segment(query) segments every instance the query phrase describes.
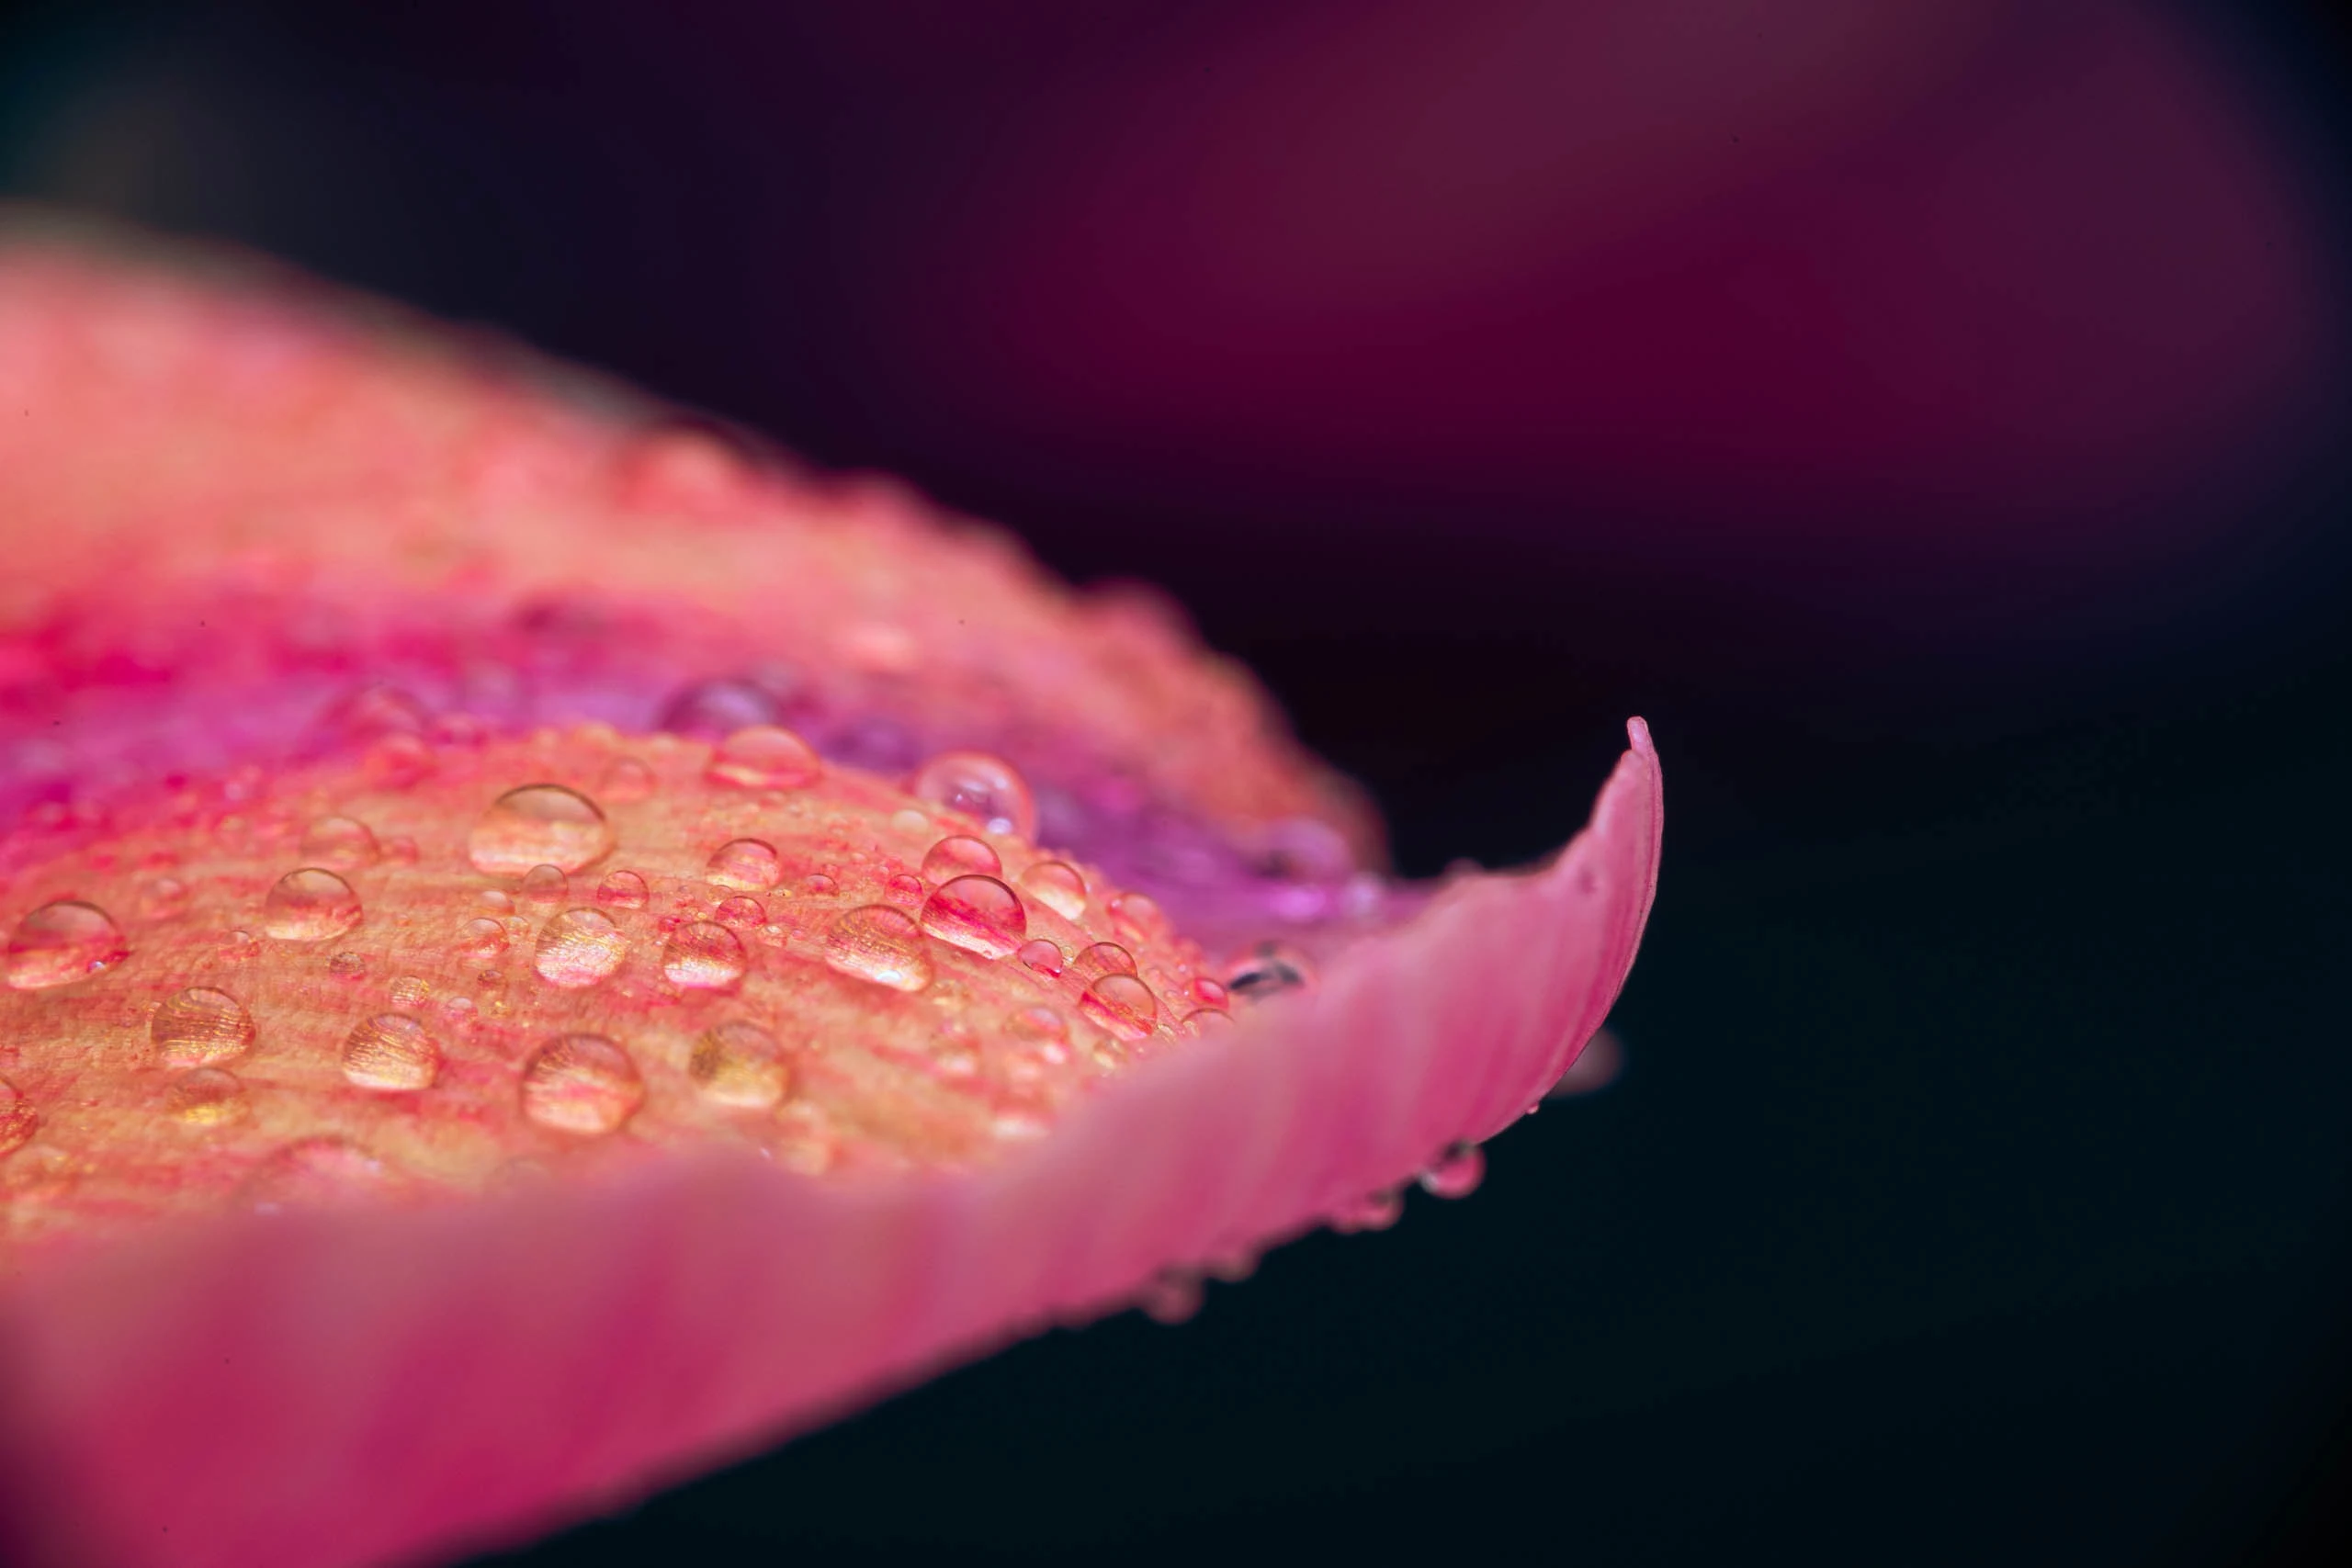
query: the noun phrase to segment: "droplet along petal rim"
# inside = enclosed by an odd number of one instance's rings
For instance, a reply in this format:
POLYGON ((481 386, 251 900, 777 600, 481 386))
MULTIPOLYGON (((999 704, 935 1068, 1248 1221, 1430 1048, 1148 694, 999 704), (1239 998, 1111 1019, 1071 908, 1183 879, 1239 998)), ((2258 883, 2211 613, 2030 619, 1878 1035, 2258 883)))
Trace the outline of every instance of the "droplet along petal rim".
POLYGON ((602 1185, 526 1191, 447 1209, 220 1222, 76 1260, 0 1297, 0 1370, 15 1395, 0 1416, 0 1461, 17 1495, 17 1550, 28 1561, 232 1561, 269 1568, 367 1560, 514 1538, 817 1421, 1056 1319, 1084 1318, 1125 1301, 1159 1271, 1295 1234, 1357 1194, 1403 1180, 1449 1146, 1504 1127, 1556 1080, 1605 1014, 1631 964, 1656 886, 1663 803, 1656 756, 1640 724, 1589 826, 1547 871, 1457 884, 1406 929, 1369 938, 1329 964, 1320 987, 1260 1010, 1230 1033, 1197 1041, 1089 1102, 1036 1145, 968 1174, 815 1184, 741 1157, 687 1156, 630 1170, 602 1185), (252 1483, 301 1455, 307 1486, 252 1483))

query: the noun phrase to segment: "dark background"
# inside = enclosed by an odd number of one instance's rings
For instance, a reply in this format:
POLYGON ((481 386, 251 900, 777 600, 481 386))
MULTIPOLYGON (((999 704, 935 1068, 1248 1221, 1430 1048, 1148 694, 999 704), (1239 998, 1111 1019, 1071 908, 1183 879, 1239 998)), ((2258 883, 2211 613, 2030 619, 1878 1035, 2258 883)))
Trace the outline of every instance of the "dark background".
POLYGON ((1026 1344, 817 1435, 499 1562, 837 1562, 1176 1557, 1246 1548, 1430 1562, 1514 1550, 1602 1563, 2320 1562, 2346 1545, 2352 1074, 2344 1002, 2352 617, 2347 34, 2317 6, 1920 4, 872 4, 851 6, 33 6, 0 22, 0 190, 251 244, 452 318, 483 321, 774 436, 827 466, 883 468, 1020 531, 1063 572, 1157 581, 1273 686, 1306 740, 1373 788, 1406 872, 1533 857, 1573 830, 1634 711, 1653 722, 1670 783, 1666 875, 1642 959, 1616 1015, 1627 1072, 1498 1138, 1473 1201, 1413 1200, 1393 1233, 1295 1244, 1175 1330, 1135 1315, 1026 1344))

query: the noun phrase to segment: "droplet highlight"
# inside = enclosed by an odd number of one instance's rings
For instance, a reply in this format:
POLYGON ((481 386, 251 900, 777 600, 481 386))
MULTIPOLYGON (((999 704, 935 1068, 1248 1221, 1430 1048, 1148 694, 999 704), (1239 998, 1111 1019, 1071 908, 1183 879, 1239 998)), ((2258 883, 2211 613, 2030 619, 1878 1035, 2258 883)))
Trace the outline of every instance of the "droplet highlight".
POLYGON ((476 869, 489 874, 521 877, 540 864, 551 865, 567 874, 585 868, 614 850, 615 833, 598 805, 574 790, 554 784, 534 784, 505 792, 487 807, 469 836, 469 859, 476 869))
POLYGON ((305 867, 284 874, 270 889, 266 898, 262 923, 265 933, 278 940, 309 942, 324 941, 345 934, 360 923, 363 909, 356 893, 341 876, 322 867, 305 867))

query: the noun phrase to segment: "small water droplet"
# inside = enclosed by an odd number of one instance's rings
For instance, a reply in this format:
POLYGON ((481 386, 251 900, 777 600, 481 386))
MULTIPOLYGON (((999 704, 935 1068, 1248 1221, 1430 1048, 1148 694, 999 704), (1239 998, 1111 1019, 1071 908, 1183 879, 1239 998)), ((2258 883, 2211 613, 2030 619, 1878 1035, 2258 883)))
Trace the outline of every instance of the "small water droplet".
POLYGON ((1007 1032, 1016 1039, 1031 1043, 1057 1042, 1067 1040, 1067 1024, 1061 1014, 1050 1008, 1040 1006, 1023 1010, 1011 1015, 1006 1023, 1007 1032))
POLYGON ((820 873, 810 874, 804 878, 803 885, 804 890, 811 897, 830 897, 837 891, 837 884, 834 877, 820 873))
POLYGON ((270 889, 266 899, 262 925, 266 935, 279 940, 309 942, 323 941, 345 934, 360 923, 363 913, 358 897, 342 877, 322 867, 305 867, 284 874, 270 889))
POLYGON ((6 978, 10 987, 30 990, 67 985, 103 972, 129 956, 129 947, 112 919, 97 906, 79 900, 60 900, 39 907, 23 917, 12 935, 6 953, 6 978))
POLYGON ((599 780, 598 792, 603 798, 617 803, 634 803, 650 798, 658 790, 658 780, 649 764, 635 757, 622 755, 607 764, 599 780))
POLYGON ((1136 1041, 1150 1034, 1158 1016, 1157 1001, 1147 986, 1131 973, 1111 973, 1093 982, 1080 998, 1080 1011, 1090 1020, 1124 1041, 1136 1041))
POLYGON ((608 908, 632 910, 643 908, 649 901, 649 889, 644 878, 637 872, 623 869, 610 873, 600 884, 595 894, 598 903, 608 908))
POLYGON ((1069 965, 1071 972, 1080 982, 1089 982, 1110 974, 1136 974, 1136 964, 1132 953, 1121 944, 1105 942, 1092 944, 1080 951, 1069 965))
POLYGON ((445 997, 439 1003, 437 1010, 447 1027, 460 1033, 470 1029, 478 1020, 479 1008, 471 998, 461 996, 445 997))
POLYGON ((765 891, 776 886, 783 877, 782 862, 775 849, 764 840, 750 838, 733 839, 713 852, 706 867, 710 880, 725 887, 752 891, 765 891))
POLYGON ((739 931, 757 928, 766 920, 766 908, 757 900, 742 895, 722 900, 714 910, 714 919, 721 924, 739 931))
POLYGON ((1218 981, 1206 976, 1199 976, 1193 980, 1192 989, 1195 1000, 1203 1008, 1221 1010, 1230 1009, 1230 994, 1227 987, 1218 981))
POLYGON ((332 978, 348 983, 359 981, 365 977, 367 971, 365 959, 356 953, 346 951, 333 955, 328 966, 328 973, 332 978))
POLYGON ((617 1130, 642 1102, 646 1091, 635 1064, 620 1046, 603 1035, 572 1032, 551 1040, 532 1057, 522 1076, 520 1097, 525 1115, 546 1128, 582 1135, 603 1135, 617 1130))
POLYGON ((406 835, 399 835, 384 841, 382 848, 382 856, 386 863, 396 865, 411 865, 415 863, 420 856, 415 839, 406 835))
POLYGON ((191 892, 187 884, 175 877, 162 876, 149 883, 141 889, 137 905, 138 917, 145 921, 157 922, 175 919, 185 911, 190 900, 191 892))
POLYGON ((222 957, 232 962, 243 962, 258 956, 260 952, 260 940, 250 931, 240 929, 228 931, 222 938, 220 951, 222 957))
POLYGON ((1400 1191, 1391 1189, 1374 1192, 1342 1204, 1329 1217, 1332 1228, 1342 1234, 1383 1231, 1394 1225, 1402 1214, 1403 1200, 1400 1191))
POLYGON ((40 1125, 40 1116, 35 1107, 15 1086, 4 1078, 0 1078, 0 1156, 11 1154, 28 1141, 40 1125))
POLYGON ((939 840, 925 854, 922 866, 922 879, 933 884, 942 884, 965 874, 1001 875, 1002 864, 995 851, 983 840, 960 834, 939 840))
POLYGON ((316 1137, 286 1145, 262 1163, 243 1185, 245 1201, 258 1213, 272 1213, 288 1210, 339 1207, 390 1194, 397 1189, 399 1179, 385 1163, 340 1137, 316 1137))
POLYGON ((662 972, 672 982, 683 987, 703 989, 729 989, 740 984, 746 971, 745 950, 735 933, 721 924, 698 920, 681 927, 671 937, 663 951, 662 972))
POLYGON ((760 1026, 743 1021, 716 1024, 698 1038, 688 1063, 688 1074, 704 1094, 721 1104, 765 1110, 780 1102, 789 1087, 790 1071, 780 1056, 775 1037, 760 1026))
POLYGON ((459 931, 455 942, 461 956, 478 962, 494 959, 506 950, 508 940, 501 922, 488 918, 477 918, 467 921, 459 931))
POLYGON ((166 1092, 164 1102, 165 1113, 185 1123, 196 1126, 216 1126, 241 1121, 250 1110, 243 1083, 231 1073, 213 1067, 199 1067, 178 1077, 166 1092))
POLYGON ((1036 863, 1021 874, 1021 888, 1066 919, 1076 920, 1084 911, 1089 892, 1081 873, 1064 862, 1048 860, 1036 863))
POLYGON ((368 747, 362 764, 363 774, 373 787, 383 790, 400 790, 409 788, 434 773, 437 761, 430 745, 418 736, 402 734, 384 737, 368 747))
POLYGON ((608 916, 591 908, 573 908, 557 916, 541 930, 533 963, 537 973, 550 984, 568 988, 590 987, 606 978, 619 967, 627 953, 628 942, 608 916))
POLYGON ((919 908, 924 900, 926 894, 922 881, 916 876, 902 873, 890 875, 885 882, 885 897, 890 903, 910 908, 919 908))
POLYGON ((569 881, 563 872, 553 864, 542 864, 531 868, 525 875, 520 887, 521 897, 526 902, 545 908, 564 903, 569 897, 569 881))
POLYGON ((741 679, 720 678, 695 682, 678 693, 663 711, 659 728, 713 741, 749 728, 773 726, 781 715, 775 697, 760 686, 741 679))
POLYGON ((1314 972, 1305 955, 1281 942, 1264 942, 1230 964, 1225 984, 1232 996, 1254 1004, 1283 993, 1311 988, 1314 972))
POLYGON ((899 832, 909 835, 927 833, 932 828, 931 819, 922 812, 910 807, 899 810, 890 818, 890 826, 899 832))
POLYGON ((1456 1145, 1419 1176, 1419 1182, 1425 1190, 1441 1199, 1458 1199, 1469 1195, 1479 1186, 1485 1172, 1484 1152, 1476 1144, 1461 1143, 1456 1145))
POLYGON ((911 916, 888 905, 868 905, 847 911, 836 919, 827 943, 826 963, 837 971, 903 991, 921 991, 932 982, 933 967, 923 947, 922 931, 911 916))
POLYGON ((954 878, 931 895, 922 907, 922 928, 944 942, 991 960, 1008 957, 1019 948, 1026 933, 1026 913, 1017 895, 1001 881, 991 875, 966 875, 954 878))
POLYGON ((744 789, 776 790, 802 788, 816 782, 822 775, 822 763, 806 741, 789 729, 771 725, 755 725, 731 732, 714 750, 707 773, 712 782, 744 789))
POLYGON ((538 865, 548 864, 566 874, 580 871, 612 852, 616 841, 614 830, 596 804, 577 792, 556 784, 534 784, 505 792, 487 807, 469 836, 469 858, 476 869, 493 875, 522 876, 538 865))
POLYGON ((1131 942, 1142 943, 1164 935, 1167 930, 1166 917, 1156 900, 1142 893, 1129 892, 1114 897, 1109 903, 1109 912, 1114 928, 1131 942))
POLYGON ((1228 1012, 1213 1009, 1201 1009, 1186 1015, 1180 1022, 1180 1028, 1195 1036, 1224 1032, 1237 1027, 1228 1012))
POLYGON ((493 916, 502 917, 512 916, 516 909, 513 897, 501 889, 492 888, 481 891, 476 895, 475 903, 493 916))
POLYGON ((1040 938, 1024 942, 1018 950, 1018 956, 1026 967, 1048 976, 1058 976, 1064 972, 1064 956, 1058 946, 1050 940, 1040 938))
POLYGON ((234 1058, 249 1049, 258 1034, 255 1024, 241 1002, 228 993, 209 987, 196 987, 181 990, 159 1005, 150 1022, 150 1036, 164 1064, 183 1067, 207 1066, 234 1058))
POLYGON ((358 1088, 388 1091, 414 1091, 430 1087, 436 1077, 442 1057, 437 1044, 418 1020, 401 1011, 378 1015, 356 1025, 346 1038, 341 1051, 341 1068, 345 1078, 358 1088))
POLYGON ((1017 770, 1001 758, 978 751, 949 751, 929 760, 910 782, 909 792, 920 798, 974 818, 990 831, 1029 839, 1035 831, 1035 806, 1029 786, 1017 770))
POLYGON ((380 852, 373 833, 365 824, 345 816, 326 816, 315 819, 307 826, 300 849, 304 860, 339 871, 361 869, 376 863, 380 852))
POLYGON ((404 976, 394 978, 388 989, 389 998, 396 1009, 413 1010, 422 1007, 431 997, 433 988, 429 981, 421 976, 404 976))

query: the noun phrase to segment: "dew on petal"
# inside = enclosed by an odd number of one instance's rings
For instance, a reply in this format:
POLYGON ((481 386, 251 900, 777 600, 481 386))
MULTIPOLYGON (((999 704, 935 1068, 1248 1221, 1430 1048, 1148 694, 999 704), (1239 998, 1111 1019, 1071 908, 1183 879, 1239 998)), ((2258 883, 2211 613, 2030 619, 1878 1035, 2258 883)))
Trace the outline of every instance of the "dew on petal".
POLYGON ((944 942, 993 961, 1014 953, 1026 936, 1026 913, 1017 895, 1001 880, 989 875, 963 875, 951 880, 933 893, 922 907, 922 930, 944 942))
POLYGON ((922 877, 935 886, 966 874, 1000 875, 1002 868, 999 855, 985 841, 968 836, 957 835, 941 839, 926 852, 922 864, 922 877))
POLYGON ((392 1091, 413 1091, 430 1087, 437 1076, 441 1059, 440 1049, 420 1021, 403 1012, 379 1014, 358 1024, 346 1038, 341 1051, 341 1067, 345 1079, 362 1089, 392 1091))
POLYGON ((885 882, 885 897, 890 903, 910 908, 919 908, 925 900, 926 891, 921 878, 902 873, 890 875, 885 882))
POLYGON ((150 1021, 150 1037, 161 1059, 167 1065, 183 1067, 212 1066, 244 1054, 257 1038, 257 1029, 248 1011, 235 997, 219 989, 199 987, 182 989, 160 1004, 150 1021))
POLYGON ((530 869, 525 875, 520 889, 521 897, 528 903, 544 907, 562 904, 568 900, 570 889, 568 879, 563 872, 553 864, 540 864, 530 869))
POLYGON ((748 965, 741 939, 726 926, 708 921, 695 921, 681 927, 670 937, 662 956, 662 972, 673 983, 684 988, 729 989, 741 982, 748 965))
POLYGON ((1401 1192, 1392 1189, 1369 1193, 1342 1204, 1329 1216, 1332 1228, 1341 1233, 1384 1231, 1394 1225, 1402 1214, 1403 1201, 1401 1192))
POLYGON ((330 977, 347 983, 355 983, 365 978, 367 972, 366 961, 358 953, 347 951, 335 953, 329 962, 328 970, 330 977))
POLYGON ((783 877, 782 861, 774 846, 759 839, 746 838, 732 840, 712 853, 706 866, 710 880, 725 887, 749 891, 765 891, 775 886, 783 877))
POLYGON ((716 1024, 698 1038, 688 1061, 688 1075, 705 1095, 718 1103, 763 1110, 777 1105, 789 1087, 790 1074, 772 1033, 755 1024, 739 1021, 716 1024))
POLYGON ((30 1100, 5 1078, 0 1078, 0 1157, 11 1154, 28 1141, 40 1125, 40 1115, 30 1100))
POLYGON ((1204 1008, 1188 1014, 1178 1023, 1181 1030, 1195 1036, 1225 1032, 1237 1027, 1228 1012, 1220 1009, 1207 1009, 1204 1008))
POLYGON ((721 901, 714 911, 713 917, 718 923, 739 931, 753 929, 763 925, 767 918, 765 908, 758 900, 743 896, 735 896, 721 901))
POLYGON ((621 965, 628 942, 610 918, 593 908, 568 909, 548 921, 540 932, 533 962, 536 972, 548 983, 567 988, 588 987, 608 977, 621 965))
POLYGON ((454 945, 460 956, 472 961, 487 961, 500 956, 508 947, 508 939, 503 926, 498 920, 485 917, 469 919, 461 927, 454 945))
POLYGON ((822 765, 814 750, 794 731, 774 725, 755 725, 735 730, 718 745, 708 764, 707 775, 712 782, 743 789, 763 790, 799 789, 814 783, 822 775, 822 765))
POLYGON ((70 984, 97 974, 127 958, 129 948, 112 918, 96 905, 77 900, 58 900, 33 909, 19 921, 6 948, 5 975, 8 985, 17 989, 42 989, 70 984))
POLYGON ((418 847, 413 838, 406 835, 398 835, 383 842, 382 849, 383 859, 388 863, 397 865, 408 865, 415 863, 419 856, 418 847))
POLYGON ((1106 975, 1116 974, 1135 975, 1136 966, 1133 954, 1121 944, 1106 942, 1092 944, 1080 951, 1071 962, 1069 967, 1079 980, 1089 983, 1106 975))
POLYGON ((838 885, 833 877, 816 872, 804 878, 803 887, 808 896, 820 897, 829 897, 837 891, 838 885))
POLYGON ((1485 1157, 1478 1145, 1464 1143, 1457 1145, 1419 1174, 1419 1182, 1425 1190, 1441 1199, 1457 1199, 1467 1196, 1479 1186, 1485 1172, 1485 1157))
POLYGON ((1156 900, 1142 893, 1129 892, 1114 897, 1109 903, 1109 911, 1114 929, 1131 942, 1144 942, 1164 935, 1168 928, 1167 919, 1156 900))
POLYGON ((1230 964, 1224 983, 1232 996, 1247 1002, 1259 1002, 1285 992, 1307 989, 1313 985, 1313 969, 1304 955, 1283 944, 1271 942, 1261 942, 1230 964))
POLYGON ((266 898, 262 925, 266 935, 283 941, 317 942, 344 935, 359 924, 363 911, 356 894, 341 876, 322 867, 305 867, 284 874, 270 889, 266 898))
POLYGON ((1006 1021, 1007 1032, 1016 1039, 1032 1043, 1056 1042, 1067 1040, 1068 1025, 1060 1013, 1050 1008, 1040 1006, 1023 1010, 1012 1014, 1006 1021))
POLYGON ((568 874, 582 870, 614 850, 615 833, 600 807, 591 799, 563 785, 544 783, 523 786, 503 794, 486 808, 469 835, 469 857, 475 869, 493 875, 522 876, 543 863, 568 874))
POLYGON ((1021 888, 1066 919, 1077 919, 1085 910, 1089 890, 1082 875, 1076 868, 1063 862, 1051 860, 1035 863, 1021 874, 1021 888))
POLYGON ((644 878, 638 873, 625 869, 614 871, 604 878, 596 891, 596 902, 608 908, 626 909, 643 909, 649 899, 649 889, 644 878))
POLYGON ((403 1010, 413 1010, 421 1007, 430 999, 433 988, 429 981, 415 976, 403 976, 395 978, 389 988, 388 995, 395 1008, 403 1010))
POLYGON ((346 816, 326 816, 315 819, 307 826, 300 849, 305 861, 338 871, 360 870, 376 863, 381 853, 374 835, 365 824, 346 816))
POLYGON ((1193 979, 1192 988, 1194 999, 1201 1008, 1223 1010, 1230 1008, 1230 994, 1227 987, 1218 981, 1204 976, 1193 979))
POLYGON ((281 1148, 260 1165, 243 1185, 245 1200, 257 1212, 268 1213, 291 1210, 339 1207, 387 1195, 398 1189, 398 1177, 380 1160, 344 1138, 326 1136, 300 1140, 281 1148))
POLYGON ((620 1046, 604 1035, 574 1032, 553 1039, 536 1053, 524 1071, 519 1092, 523 1112, 534 1122, 553 1130, 592 1137, 617 1130, 641 1104, 646 1091, 635 1063, 620 1046))
POLYGON ((1050 940, 1041 938, 1023 942, 1016 954, 1026 967, 1049 977, 1061 976, 1065 967, 1064 956, 1059 947, 1050 940))
POLYGON ((417 735, 389 735, 369 745, 362 763, 363 774, 373 787, 388 790, 407 789, 434 773, 437 761, 430 745, 417 735))
POLYGON ((164 1113, 190 1126, 219 1126, 241 1121, 250 1110, 243 1084, 231 1073, 215 1067, 198 1067, 176 1078, 164 1096, 164 1113))
POLYGON ((721 678, 698 682, 679 692, 664 708, 659 726, 662 729, 706 739, 717 739, 747 728, 774 725, 780 716, 775 698, 762 687, 740 679, 721 678))
POLYGON ((143 921, 156 922, 171 919, 185 912, 192 896, 187 885, 176 877, 162 876, 148 883, 141 888, 136 905, 137 915, 143 921))
POLYGON ((978 751, 949 751, 931 759, 917 772, 908 789, 913 795, 976 818, 990 831, 1030 839, 1035 831, 1035 807, 1030 788, 1017 770, 1002 759, 978 751))
POLYGON ((1091 1021, 1125 1041, 1138 1041, 1151 1033, 1158 1013, 1157 1001, 1146 984, 1131 973, 1111 973, 1093 982, 1080 998, 1080 1011, 1091 1021))
POLYGON ((658 781, 651 768, 639 758, 624 756, 613 760, 603 772, 597 785, 598 794, 604 799, 617 803, 637 803, 650 798, 658 792, 658 781))
POLYGON ((933 965, 923 947, 922 932, 912 917, 888 905, 868 905, 844 912, 835 922, 827 942, 826 962, 833 969, 856 977, 908 992, 921 991, 932 982, 933 965))

